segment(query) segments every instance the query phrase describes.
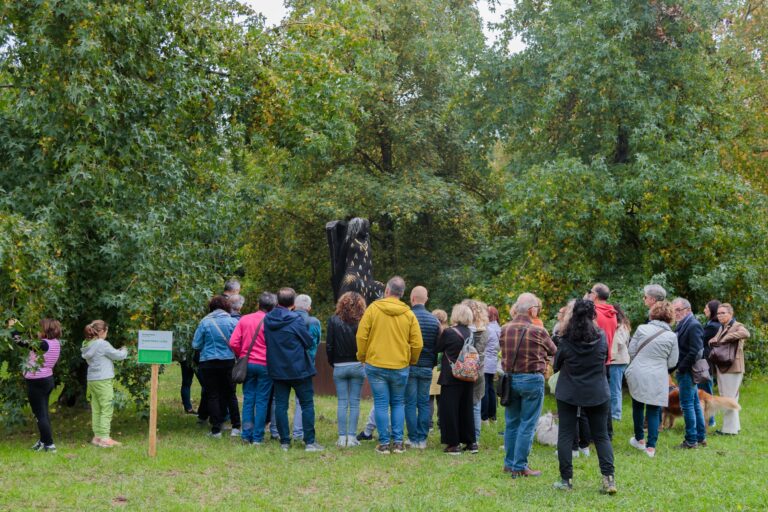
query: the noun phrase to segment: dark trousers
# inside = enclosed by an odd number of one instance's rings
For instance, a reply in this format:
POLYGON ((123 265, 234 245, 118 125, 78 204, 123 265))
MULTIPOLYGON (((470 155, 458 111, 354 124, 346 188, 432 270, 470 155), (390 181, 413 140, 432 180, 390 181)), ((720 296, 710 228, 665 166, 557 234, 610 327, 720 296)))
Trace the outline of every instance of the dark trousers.
POLYGON ((578 414, 577 428, 572 445, 572 451, 576 451, 580 448, 587 448, 590 444, 591 440, 591 436, 588 419, 586 415, 583 411, 579 410, 578 414))
POLYGON ((201 408, 203 403, 202 390, 202 382, 198 371, 194 369, 190 361, 179 361, 181 369, 182 380, 180 392, 182 403, 185 411, 189 411, 193 409, 191 398, 191 388, 194 377, 196 377, 201 387, 201 397, 200 406, 201 408))
POLYGON ((206 395, 211 424, 211 432, 215 434, 221 432, 221 427, 226 417, 228 404, 230 418, 233 428, 240 428, 240 417, 235 385, 231 382, 231 373, 234 360, 230 360, 223 365, 208 366, 201 362, 200 372, 206 395))
MULTIPOLYGON (((601 475, 614 475, 614 460, 612 446, 608 436, 606 416, 610 418, 610 399, 601 405, 588 407, 581 407, 581 412, 586 415, 598 455, 601 475)), ((559 420, 558 449, 558 455, 561 479, 567 479, 573 478, 572 453, 571 449, 576 432, 578 407, 559 400, 557 401, 559 420)))
POLYGON ((49 446, 53 444, 52 432, 49 415, 49 401, 50 395, 54 387, 54 379, 52 376, 41 379, 26 379, 27 384, 28 398, 32 411, 36 418, 40 435, 40 440, 44 445, 49 446))
POLYGON ((287 414, 291 389, 293 389, 301 407, 302 427, 304 434, 304 440, 307 445, 315 443, 315 427, 314 394, 312 376, 303 379, 281 380, 273 380, 274 386, 275 419, 280 437, 281 444, 290 444, 290 432, 287 414))
MULTIPOLYGON (((613 419, 611 414, 609 414, 606 421, 606 425, 609 441, 612 441, 613 437, 613 425, 612 423, 613 419)), ((605 368, 606 375, 609 385, 610 389, 610 383, 611 379, 610 374, 610 366, 606 365, 605 368)))
POLYGON ((475 434, 473 403, 473 382, 463 382, 462 383, 441 386, 441 391, 438 414, 441 433, 441 443, 451 446, 456 446, 461 443, 470 444, 476 443, 475 434))
POLYGON ((494 380, 495 374, 491 373, 484 373, 485 383, 485 394, 481 402, 481 420, 496 420, 497 408, 497 397, 494 385, 494 380))

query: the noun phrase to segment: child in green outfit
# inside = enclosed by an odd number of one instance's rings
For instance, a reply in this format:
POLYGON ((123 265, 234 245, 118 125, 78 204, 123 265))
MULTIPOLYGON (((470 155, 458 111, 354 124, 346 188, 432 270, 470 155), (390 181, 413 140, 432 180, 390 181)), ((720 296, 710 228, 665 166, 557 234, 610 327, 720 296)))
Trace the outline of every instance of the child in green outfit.
POLYGON ((87 395, 91 403, 92 413, 92 425, 94 436, 91 443, 96 446, 110 448, 121 444, 111 438, 110 433, 113 405, 114 390, 113 386, 114 372, 113 361, 126 359, 127 355, 127 349, 116 349, 106 340, 108 325, 103 320, 95 320, 85 327, 85 338, 81 350, 82 357, 88 362, 87 382, 88 380, 87 395))

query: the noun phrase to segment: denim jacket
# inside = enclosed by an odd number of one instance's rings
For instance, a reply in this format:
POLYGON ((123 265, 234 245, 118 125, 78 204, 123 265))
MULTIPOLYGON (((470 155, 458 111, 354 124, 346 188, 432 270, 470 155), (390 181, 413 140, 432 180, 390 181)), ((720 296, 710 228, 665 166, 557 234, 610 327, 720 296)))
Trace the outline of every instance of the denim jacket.
POLYGON ((226 312, 219 309, 209 314, 201 320, 195 332, 192 344, 192 348, 196 350, 200 350, 200 362, 212 360, 225 360, 234 359, 234 355, 229 346, 229 340, 237 324, 237 320, 233 318, 226 312))

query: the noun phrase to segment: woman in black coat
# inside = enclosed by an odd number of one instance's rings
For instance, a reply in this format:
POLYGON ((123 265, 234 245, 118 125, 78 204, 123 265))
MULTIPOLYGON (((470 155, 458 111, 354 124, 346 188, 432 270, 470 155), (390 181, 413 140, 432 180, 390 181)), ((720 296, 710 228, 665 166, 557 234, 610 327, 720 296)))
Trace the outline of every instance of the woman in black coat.
POLYGON ((594 303, 589 300, 576 300, 572 315, 563 332, 554 361, 554 370, 560 372, 555 392, 559 417, 558 452, 561 480, 554 484, 556 489, 567 490, 572 488, 573 469, 571 448, 577 425, 577 412, 581 407, 581 414, 586 415, 598 455, 601 472, 603 476, 602 492, 610 494, 616 493, 613 452, 607 429, 608 419, 610 412, 610 393, 605 366, 609 356, 608 346, 604 332, 595 325, 596 313, 594 303))
POLYGON ((441 432, 441 443, 447 445, 443 452, 452 455, 458 455, 462 453, 461 443, 465 444, 463 450, 478 453, 478 447, 475 436, 473 405, 473 391, 474 383, 460 380, 452 376, 451 363, 456 361, 467 339, 471 339, 472 334, 468 326, 473 323, 473 315, 468 306, 459 304, 453 307, 450 320, 451 326, 442 332, 437 342, 435 349, 437 353, 442 352, 440 376, 437 383, 441 385, 439 411, 439 424, 441 432))

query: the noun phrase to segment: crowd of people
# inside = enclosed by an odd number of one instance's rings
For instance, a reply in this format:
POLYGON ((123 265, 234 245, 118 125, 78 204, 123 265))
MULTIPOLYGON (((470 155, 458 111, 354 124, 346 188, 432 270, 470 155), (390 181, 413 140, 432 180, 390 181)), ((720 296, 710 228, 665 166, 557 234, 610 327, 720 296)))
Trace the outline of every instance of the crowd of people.
MULTIPOLYGON (((449 316, 444 310, 427 311, 428 289, 418 285, 410 291, 410 307, 401 300, 407 290, 404 280, 396 275, 387 282, 383 297, 367 305, 363 296, 351 290, 341 295, 327 324, 325 348, 337 393, 337 447, 355 447, 379 434, 374 452, 384 455, 403 453, 407 449, 426 449, 436 407, 442 452, 452 456, 478 453, 481 425, 496 420, 498 381, 505 415, 503 470, 515 478, 541 476, 528 462, 545 392, 545 377, 549 377, 556 401, 559 424, 557 449, 561 477, 553 487, 565 491, 573 487, 573 457, 588 455, 590 443, 596 448, 604 493, 616 493, 613 447, 613 422, 622 420, 622 388, 625 381, 631 397, 634 432, 628 443, 650 457, 655 457, 662 410, 668 405, 673 373, 686 429, 679 449, 707 447, 707 426, 715 426, 715 416, 705 418, 697 390, 712 394, 715 378, 720 395, 737 400, 744 372, 744 342, 750 335, 729 304, 711 300, 703 309, 708 323, 702 327, 685 297, 668 301, 663 287, 654 284, 644 287, 643 300, 649 316, 634 332, 622 308, 609 302, 611 293, 607 285, 597 282, 583 298, 571 300, 560 309, 551 335, 540 320, 542 301, 532 293, 522 293, 510 310, 510 321, 500 327, 498 309, 471 298, 454 305, 449 316), (361 393, 366 378, 374 398, 367 427, 358 433, 361 393), (712 376, 700 370, 707 359, 712 361, 712 376)), ((316 439, 314 396, 315 359, 322 337, 321 321, 311 315, 312 299, 289 288, 259 294, 256 312, 240 315, 244 302, 238 282, 228 281, 223 294, 212 297, 192 339, 193 354, 181 355, 183 409, 209 425, 211 438, 221 438, 225 423, 231 424, 231 434, 256 447, 264 444, 266 431, 287 451, 298 440, 309 453, 325 450, 316 439), (247 360, 241 417, 232 370, 240 358, 247 360), (201 383, 201 401, 196 412, 191 404, 190 385, 195 374, 201 383), (292 430, 288 413, 291 390, 296 398, 292 430)), ((127 357, 126 349, 116 349, 107 341, 108 325, 99 319, 87 325, 81 354, 87 363, 88 396, 92 411, 93 445, 108 448, 119 445, 110 435, 114 371, 113 362, 127 357)), ((30 350, 26 373, 29 401, 41 434, 34 450, 55 451, 47 403, 54 386, 53 373, 60 350, 61 325, 54 319, 41 320, 40 343, 28 344, 30 350)), ((738 407, 725 411, 718 434, 738 435, 740 427, 738 407)))

